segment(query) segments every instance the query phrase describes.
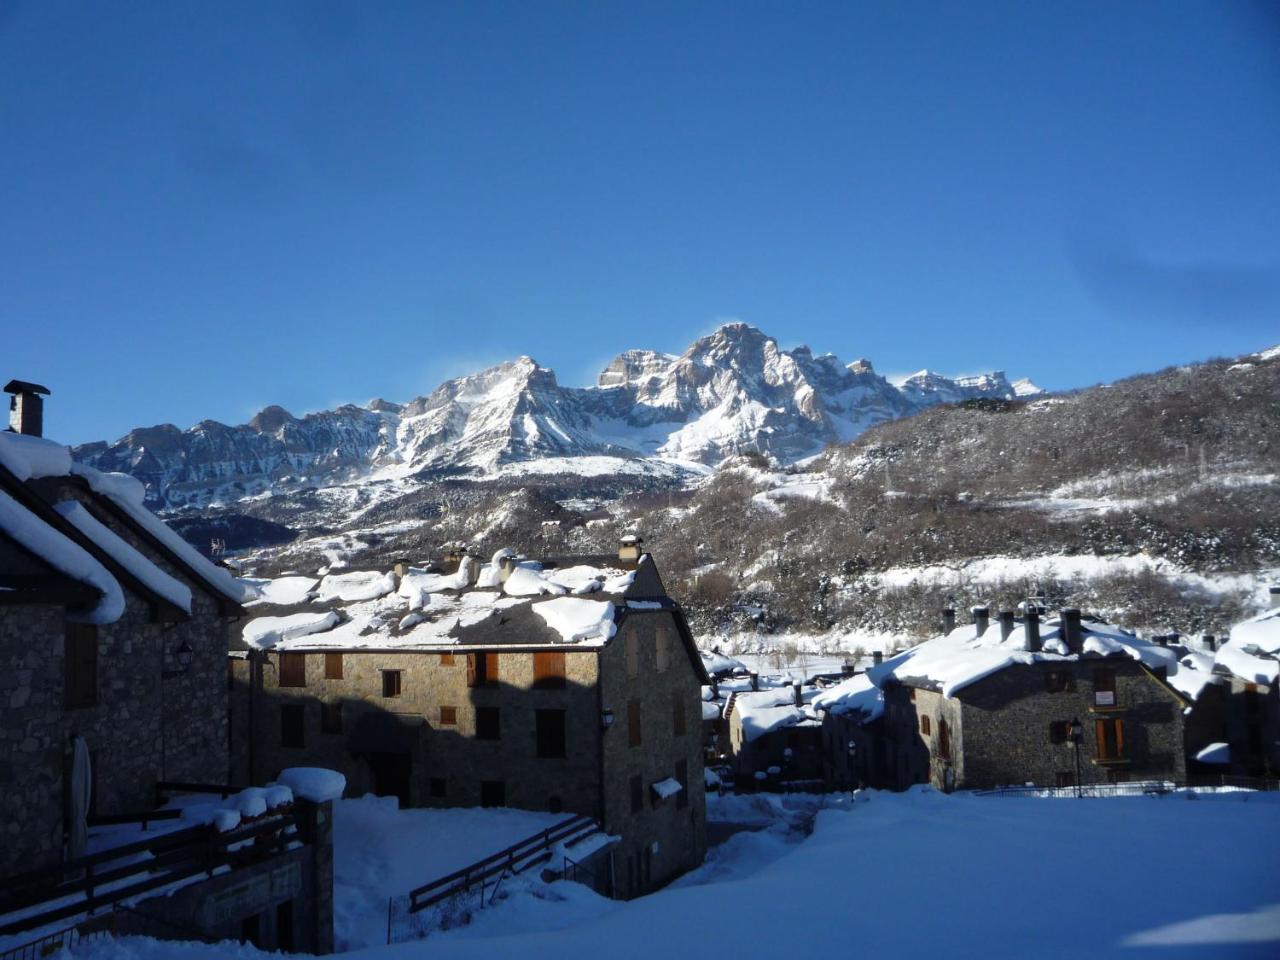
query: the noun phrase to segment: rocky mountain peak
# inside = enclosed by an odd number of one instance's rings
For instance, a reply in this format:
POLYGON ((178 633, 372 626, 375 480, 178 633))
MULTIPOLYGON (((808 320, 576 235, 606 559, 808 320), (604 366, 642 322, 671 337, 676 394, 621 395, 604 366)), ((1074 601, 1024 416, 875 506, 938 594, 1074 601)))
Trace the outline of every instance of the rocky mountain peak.
POLYGON ((294 417, 284 408, 278 405, 269 405, 262 410, 249 421, 249 426, 259 433, 268 434, 277 434, 285 425, 296 422, 294 417))

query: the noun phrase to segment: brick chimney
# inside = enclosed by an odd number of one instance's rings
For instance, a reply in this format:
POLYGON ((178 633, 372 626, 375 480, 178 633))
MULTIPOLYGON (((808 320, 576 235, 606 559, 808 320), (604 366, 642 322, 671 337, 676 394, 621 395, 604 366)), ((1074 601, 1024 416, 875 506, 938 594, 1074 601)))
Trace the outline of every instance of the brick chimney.
POLYGON ((953 607, 947 606, 942 611, 943 633, 948 634, 954 630, 956 625, 955 611, 953 607))
POLYGON ((1040 618, 1038 610, 1034 607, 1029 606, 1024 617, 1024 624, 1026 636, 1026 649, 1031 652, 1039 652, 1043 649, 1040 630, 1040 618))
POLYGON ((43 436, 43 396, 51 395, 49 389, 44 386, 14 379, 3 388, 5 392, 11 394, 9 430, 17 433, 37 437, 43 436))
POLYGON ((1012 634, 1014 627, 1014 612, 1011 610, 1001 610, 998 614, 998 618, 1000 626, 1001 640, 1005 640, 1012 634))
POLYGON ((1068 653, 1077 654, 1081 652, 1082 644, 1082 637, 1081 614, 1079 608, 1063 608, 1060 612, 1062 639, 1067 648, 1068 653))
POLYGON ((976 606, 971 609, 977 636, 982 636, 988 627, 989 623, 989 608, 986 606, 976 606))

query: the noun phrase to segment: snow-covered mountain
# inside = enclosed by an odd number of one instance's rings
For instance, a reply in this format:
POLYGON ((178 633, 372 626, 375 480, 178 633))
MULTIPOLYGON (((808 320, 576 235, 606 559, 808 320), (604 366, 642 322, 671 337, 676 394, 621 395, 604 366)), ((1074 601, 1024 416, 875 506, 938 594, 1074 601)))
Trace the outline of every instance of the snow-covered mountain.
POLYGON ((553 372, 527 356, 442 384, 430 394, 401 405, 378 399, 363 408, 349 405, 297 419, 277 405, 264 409, 247 424, 233 427, 207 420, 184 432, 171 425, 136 429, 114 443, 91 443, 75 449, 76 457, 101 469, 128 472, 143 481, 156 505, 175 506, 311 486, 321 487, 369 476, 390 477, 417 474, 482 476, 515 465, 554 458, 650 459, 693 469, 713 466, 729 454, 763 452, 785 463, 819 452, 827 443, 851 440, 874 424, 908 415, 935 404, 979 397, 1011 398, 1039 390, 1025 380, 1014 385, 1000 372, 953 380, 924 370, 895 387, 863 359, 846 364, 831 354, 816 355, 806 346, 783 351, 774 339, 745 323, 731 323, 700 339, 679 356, 632 349, 612 360, 590 388, 560 386, 553 372))

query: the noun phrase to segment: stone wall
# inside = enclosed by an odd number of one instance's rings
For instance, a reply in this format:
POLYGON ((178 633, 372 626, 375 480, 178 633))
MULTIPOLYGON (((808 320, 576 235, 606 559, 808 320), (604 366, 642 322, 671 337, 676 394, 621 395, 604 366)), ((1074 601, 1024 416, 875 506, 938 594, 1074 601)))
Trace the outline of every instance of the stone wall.
MULTIPOLYGON (((305 687, 279 687, 279 653, 263 654, 261 695, 253 706, 254 737, 236 740, 236 768, 255 784, 267 781, 289 766, 318 765, 344 772, 351 796, 376 790, 370 752, 408 753, 412 806, 480 806, 482 781, 503 782, 506 805, 535 810, 559 809, 599 817, 599 714, 595 689, 597 662, 595 650, 565 650, 565 686, 560 689, 534 689, 534 655, 532 651, 500 652, 497 684, 467 687, 467 653, 453 652, 451 664, 434 652, 348 651, 341 653, 343 679, 325 679, 325 652, 305 652, 305 687), (565 710, 565 758, 538 758, 536 751, 536 710, 565 710), (281 744, 281 707, 302 706, 304 718, 304 746, 296 749, 281 744), (496 741, 476 738, 478 710, 497 708, 501 735, 496 741), (342 733, 324 733, 321 729, 322 704, 341 704, 342 733), (400 696, 383 697, 383 670, 401 671, 400 696), (441 707, 453 707, 455 723, 444 723, 441 707), (249 745, 255 750, 254 771, 249 771, 249 745)), ((236 723, 247 728, 250 709, 246 693, 250 662, 232 660, 237 682, 236 723)))
POLYGON ((1115 657, 1058 663, 1018 666, 997 672, 959 691, 963 706, 964 762, 957 765, 957 786, 979 788, 1028 783, 1051 787, 1063 780, 1074 782, 1075 756, 1072 742, 1051 743, 1050 724, 1078 718, 1083 726, 1081 778, 1084 783, 1161 778, 1185 780, 1183 701, 1133 659, 1115 657), (1124 759, 1117 762, 1101 758, 1094 725, 1097 719, 1116 719, 1123 723, 1124 759), (1095 670, 1116 670, 1116 708, 1095 706, 1095 670), (1075 690, 1048 693, 1045 676, 1050 670, 1071 672, 1075 690))
POLYGON ((617 896, 631 897, 646 893, 701 863, 706 851, 706 809, 701 738, 701 683, 681 643, 672 614, 667 611, 632 611, 621 622, 617 636, 600 652, 601 709, 611 711, 615 721, 604 736, 603 767, 606 831, 623 838, 614 852, 614 877, 617 896), (686 802, 674 797, 660 801, 651 785, 676 775, 676 763, 683 760, 687 766, 686 802), (642 735, 640 745, 630 746, 628 731, 628 701, 639 702, 642 735), (672 656, 666 670, 658 670, 658 633, 667 632, 672 656), (638 674, 628 676, 627 638, 634 637, 638 650, 638 674), (685 734, 674 734, 675 697, 685 702, 685 734), (641 799, 638 811, 632 811, 631 778, 640 777, 641 799))

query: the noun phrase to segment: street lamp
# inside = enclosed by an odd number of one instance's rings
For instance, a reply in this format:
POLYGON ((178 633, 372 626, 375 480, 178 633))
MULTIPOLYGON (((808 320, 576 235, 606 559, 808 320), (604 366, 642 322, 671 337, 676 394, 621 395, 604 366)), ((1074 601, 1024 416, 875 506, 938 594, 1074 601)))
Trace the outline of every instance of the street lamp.
POLYGON ((177 670, 162 671, 162 678, 169 679, 185 674, 189 670, 193 657, 193 649, 185 639, 179 646, 172 651, 172 656, 177 665, 177 670))
POLYGON ((1070 738, 1074 746, 1075 752, 1076 778, 1076 788, 1077 798, 1082 798, 1080 747, 1083 737, 1083 726, 1077 717, 1070 722, 1070 738))

